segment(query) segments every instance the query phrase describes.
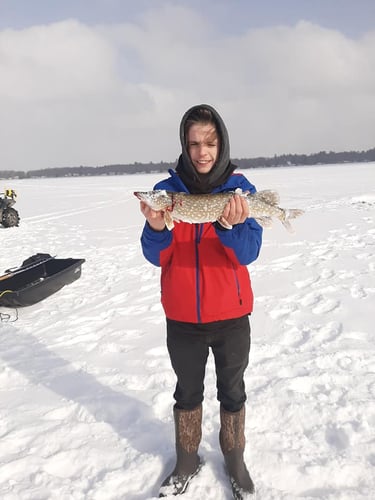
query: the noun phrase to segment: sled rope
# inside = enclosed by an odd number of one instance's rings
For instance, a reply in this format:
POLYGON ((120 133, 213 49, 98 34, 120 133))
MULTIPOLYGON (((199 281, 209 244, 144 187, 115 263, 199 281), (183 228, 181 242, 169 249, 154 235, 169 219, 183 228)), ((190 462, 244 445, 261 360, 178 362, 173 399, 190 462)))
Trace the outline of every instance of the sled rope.
POLYGON ((11 317, 11 315, 7 313, 1 313, 0 311, 0 322, 14 322, 18 320, 18 310, 16 307, 15 312, 15 317, 14 319, 10 319, 11 317))

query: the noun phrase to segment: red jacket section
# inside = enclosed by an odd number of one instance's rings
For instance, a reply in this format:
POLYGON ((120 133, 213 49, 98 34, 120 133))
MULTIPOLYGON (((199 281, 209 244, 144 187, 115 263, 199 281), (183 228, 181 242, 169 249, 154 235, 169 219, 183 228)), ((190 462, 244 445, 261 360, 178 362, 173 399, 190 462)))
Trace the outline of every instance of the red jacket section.
POLYGON ((209 322, 240 317, 251 312, 253 305, 253 296, 247 267, 239 264, 233 250, 224 247, 217 236, 214 225, 210 223, 200 225, 184 223, 175 224, 173 239, 171 245, 160 253, 160 263, 162 267, 161 282, 161 299, 166 315, 169 319, 187 322, 209 322))

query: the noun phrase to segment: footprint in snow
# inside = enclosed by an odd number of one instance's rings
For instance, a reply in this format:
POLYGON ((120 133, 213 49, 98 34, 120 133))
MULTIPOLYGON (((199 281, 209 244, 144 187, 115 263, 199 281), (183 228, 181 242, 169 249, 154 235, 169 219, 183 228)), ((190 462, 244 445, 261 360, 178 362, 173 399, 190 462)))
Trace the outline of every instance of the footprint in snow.
POLYGON ((282 307, 272 309, 269 313, 270 317, 273 319, 277 319, 284 318, 294 312, 297 308, 298 307, 293 304, 289 304, 291 305, 280 306, 282 307))
POLYGON ((353 366, 353 359, 348 356, 343 356, 337 360, 337 364, 341 369, 346 370, 351 370, 353 366))
POLYGON ((300 289, 306 288, 311 286, 319 281, 320 277, 319 277, 313 276, 315 277, 310 277, 304 280, 302 280, 294 282, 295 286, 300 289))
POLYGON ((340 301, 331 299, 323 299, 317 306, 312 309, 313 314, 323 314, 328 313, 332 311, 340 306, 340 301))
POLYGON ((332 425, 327 428, 325 434, 325 438, 327 442, 330 446, 335 448, 340 451, 344 450, 350 446, 350 440, 348 435, 345 430, 332 425))
POLYGON ((320 343, 327 342, 331 342, 340 336, 342 333, 343 328, 341 322, 330 322, 325 325, 321 327, 312 335, 313 339, 320 343))
POLYGON ((358 299, 367 297, 367 294, 361 285, 356 284, 352 286, 350 290, 351 296, 354 298, 358 298, 358 299))

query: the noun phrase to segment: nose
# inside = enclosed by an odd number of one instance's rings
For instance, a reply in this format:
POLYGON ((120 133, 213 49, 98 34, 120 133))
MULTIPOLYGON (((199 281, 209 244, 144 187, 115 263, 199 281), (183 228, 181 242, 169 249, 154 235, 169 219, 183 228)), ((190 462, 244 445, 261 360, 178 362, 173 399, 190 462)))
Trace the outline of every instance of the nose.
POLYGON ((206 152, 207 152, 206 148, 204 144, 200 144, 198 147, 198 152, 199 156, 205 156, 206 152))

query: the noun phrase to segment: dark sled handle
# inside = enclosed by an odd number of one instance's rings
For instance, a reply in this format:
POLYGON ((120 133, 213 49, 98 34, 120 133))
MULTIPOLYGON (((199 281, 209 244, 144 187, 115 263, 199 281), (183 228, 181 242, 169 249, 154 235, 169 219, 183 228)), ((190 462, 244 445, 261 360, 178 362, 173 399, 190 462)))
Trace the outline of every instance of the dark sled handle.
POLYGON ((25 266, 10 268, 6 270, 5 271, 6 274, 0 277, 0 279, 6 279, 6 278, 14 275, 27 269, 30 269, 36 266, 55 258, 57 256, 50 256, 38 261, 37 261, 25 266))

